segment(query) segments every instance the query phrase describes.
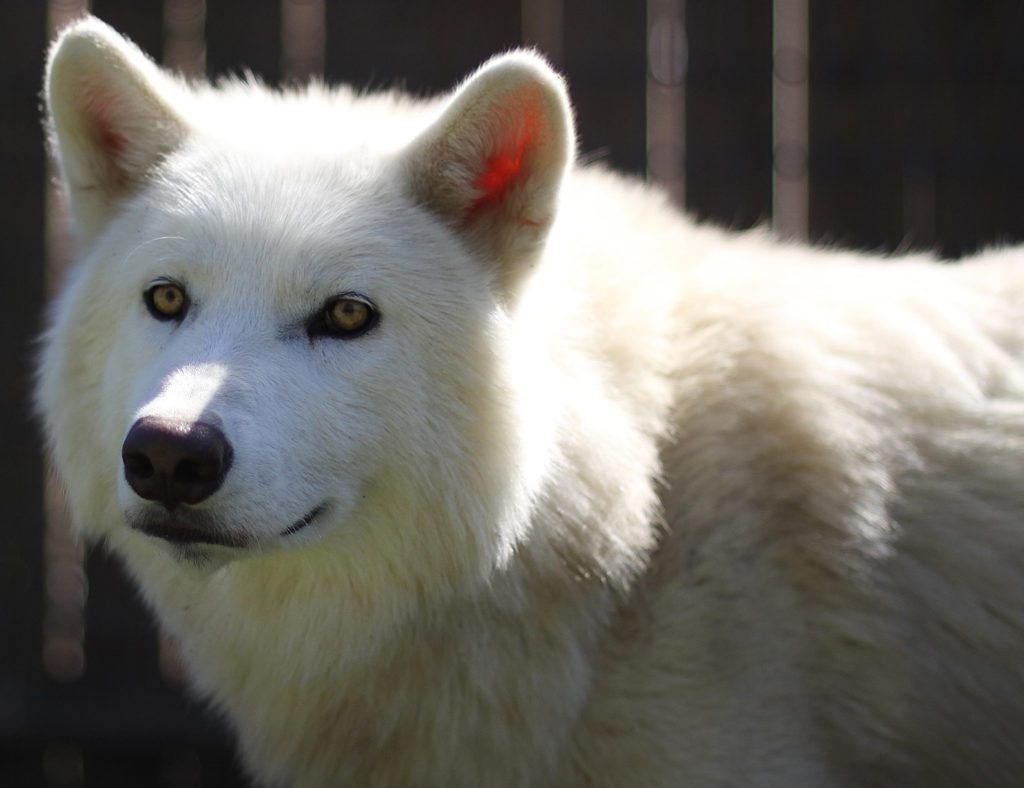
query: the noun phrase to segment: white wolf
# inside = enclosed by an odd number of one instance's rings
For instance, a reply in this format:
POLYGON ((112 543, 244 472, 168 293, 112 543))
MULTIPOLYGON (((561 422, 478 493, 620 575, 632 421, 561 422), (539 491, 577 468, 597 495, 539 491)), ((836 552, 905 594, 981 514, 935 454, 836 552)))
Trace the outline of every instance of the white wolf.
POLYGON ((52 142, 67 192, 80 252, 46 334, 37 396, 78 529, 121 555, 166 630, 181 640, 194 686, 233 720, 250 774, 267 785, 1013 785, 1024 772, 1024 253, 1008 249, 954 267, 919 259, 883 260, 776 243, 758 233, 734 235, 690 224, 655 190, 591 167, 573 167, 573 124, 563 82, 533 53, 511 53, 488 62, 447 99, 432 102, 317 88, 279 95, 254 84, 187 85, 166 74, 107 26, 91 18, 69 27, 51 50, 46 91, 52 142))

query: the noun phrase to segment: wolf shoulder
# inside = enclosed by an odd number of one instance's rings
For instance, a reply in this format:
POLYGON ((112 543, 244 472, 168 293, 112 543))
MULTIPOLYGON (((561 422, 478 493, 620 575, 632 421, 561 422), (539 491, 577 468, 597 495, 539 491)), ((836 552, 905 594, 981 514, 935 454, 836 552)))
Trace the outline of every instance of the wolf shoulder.
MULTIPOLYGON (((629 359, 610 379, 641 414, 661 408, 664 535, 643 579, 619 616, 623 633, 604 679, 607 699, 588 711, 589 730, 616 730, 614 720, 633 717, 686 747, 674 761, 681 779, 712 781, 745 771, 737 752, 749 753, 747 778, 762 781, 773 768, 781 781, 918 780, 970 784, 978 777, 965 769, 981 755, 1006 785, 1024 766, 1016 735, 1024 723, 1024 484, 1024 250, 996 248, 954 264, 922 255, 881 257, 777 242, 760 230, 735 235, 685 222, 666 209, 660 195, 607 173, 584 169, 573 174, 566 206, 551 239, 566 281, 587 292, 570 303, 599 313, 574 316, 612 366, 629 359), (658 718, 655 705, 632 702, 638 683, 701 711, 681 737, 677 722, 658 718), (664 389, 636 382, 659 366, 671 394, 668 405, 649 394, 664 389), (800 771, 814 762, 834 764, 834 774, 800 771), (854 764, 877 764, 877 773, 842 773, 854 764), (706 731, 730 731, 734 741, 706 740, 706 731)), ((597 735, 593 763, 605 746, 617 763, 636 762, 597 735)))

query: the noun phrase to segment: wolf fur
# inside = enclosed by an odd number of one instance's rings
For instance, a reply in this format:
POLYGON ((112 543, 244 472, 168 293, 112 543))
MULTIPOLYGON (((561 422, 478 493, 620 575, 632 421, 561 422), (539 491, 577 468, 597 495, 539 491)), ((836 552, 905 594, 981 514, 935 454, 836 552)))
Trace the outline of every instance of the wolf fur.
POLYGON ((78 530, 120 555, 165 630, 180 640, 193 687, 231 719, 250 775, 264 785, 1013 785, 1024 775, 1024 367, 1024 261, 1019 249, 993 250, 955 267, 920 257, 887 259, 776 242, 760 232, 732 234, 688 222, 657 190, 591 166, 574 166, 572 119, 564 84, 535 53, 517 52, 495 57, 448 97, 432 101, 318 86, 280 94, 249 82, 189 85, 167 74, 102 22, 87 18, 65 29, 51 50, 45 91, 51 143, 67 195, 78 252, 44 339, 37 399, 78 530), (130 426, 145 415, 219 424, 235 449, 223 486, 207 500, 169 513, 127 485, 120 450, 130 426), (307 335, 303 325, 331 296, 353 290, 374 299, 381 322, 351 341, 307 335), (246 546, 175 545, 138 530, 152 518, 190 518, 246 546), (184 285, 192 304, 180 324, 147 315, 142 293, 162 276, 184 285), (320 504, 308 527, 284 532, 320 504))

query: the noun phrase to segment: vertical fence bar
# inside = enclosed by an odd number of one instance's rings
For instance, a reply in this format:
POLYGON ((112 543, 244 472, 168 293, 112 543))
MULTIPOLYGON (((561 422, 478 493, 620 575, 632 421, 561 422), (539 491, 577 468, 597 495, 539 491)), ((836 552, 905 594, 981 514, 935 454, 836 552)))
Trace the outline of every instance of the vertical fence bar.
POLYGON ((163 61, 166 66, 187 76, 194 77, 204 74, 206 66, 205 23, 206 9, 204 0, 164 0, 164 52, 163 61))
POLYGON ((521 0, 521 40, 523 44, 535 47, 543 53, 555 68, 561 68, 564 60, 564 6, 562 0, 521 0))
POLYGON ((779 236, 806 240, 808 233, 808 0, 774 0, 773 33, 773 228, 779 236))
MULTIPOLYGON (((936 125, 936 72, 938 68, 934 48, 938 38, 938 25, 929 10, 928 0, 911 0, 905 4, 904 13, 914 21, 914 35, 903 36, 902 47, 905 56, 900 69, 900 102, 903 112, 900 134, 903 141, 902 162, 902 232, 908 246, 931 249, 936 243, 936 163, 934 129, 936 125)), ((901 19, 902 24, 906 30, 906 19, 901 19)))
MULTIPOLYGON (((85 608, 87 589, 83 547, 71 531, 70 520, 62 489, 52 471, 48 468, 43 477, 42 504, 44 509, 42 571, 43 589, 41 663, 47 677, 60 682, 73 682, 81 679, 85 669, 85 608)), ((70 240, 67 235, 64 205, 56 185, 53 168, 47 162, 40 186, 45 194, 42 222, 27 225, 41 232, 45 247, 45 258, 35 262, 45 273, 45 290, 52 295, 71 256, 70 240)), ((40 765, 47 784, 80 785, 84 776, 84 760, 81 747, 75 742, 57 743, 45 742, 40 765)), ((46 24, 45 35, 51 40, 59 30, 88 11, 87 0, 51 0, 45 4, 46 24)))
POLYGON ((47 528, 44 541, 44 572, 45 604, 43 623, 42 661, 46 672, 50 678, 63 682, 76 681, 84 675, 86 660, 84 647, 85 633, 85 609, 87 590, 83 546, 72 533, 64 494, 51 474, 47 479, 45 502, 47 528))
POLYGON ((685 205, 685 80, 687 61, 684 0, 647 0, 648 28, 647 119, 647 171, 649 180, 662 186, 679 206, 685 205))
MULTIPOLYGON (((84 549, 71 530, 70 519, 62 489, 52 472, 46 475, 44 506, 46 514, 43 575, 45 592, 44 603, 42 658, 44 669, 50 678, 64 682, 77 681, 85 672, 85 607, 87 595, 84 549)), ((71 246, 62 196, 55 184, 54 172, 48 168, 50 186, 47 190, 45 225, 47 290, 53 293, 70 260, 71 246)), ((47 33, 51 37, 72 21, 89 11, 88 0, 50 0, 47 9, 47 33)))
POLYGON ((324 0, 283 0, 281 7, 281 71, 285 80, 301 83, 306 82, 311 78, 323 74, 325 61, 326 29, 324 0))

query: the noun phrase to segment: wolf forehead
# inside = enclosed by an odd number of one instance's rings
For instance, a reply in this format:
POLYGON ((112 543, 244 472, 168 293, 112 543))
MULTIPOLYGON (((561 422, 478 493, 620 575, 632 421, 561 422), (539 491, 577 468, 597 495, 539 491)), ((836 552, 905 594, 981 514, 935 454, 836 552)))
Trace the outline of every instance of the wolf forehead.
POLYGON ((388 223, 389 233, 361 234, 384 244, 397 232, 400 237, 402 222, 415 215, 415 203, 385 172, 388 163, 366 157, 307 154, 299 158, 267 155, 226 145, 212 148, 208 145, 177 151, 164 162, 134 205, 131 222, 142 229, 163 230, 169 225, 186 226, 212 240, 242 241, 247 238, 287 237, 289 241, 302 240, 305 245, 338 241, 340 237, 359 237, 359 228, 388 223))
POLYGON ((122 207, 133 226, 150 230, 153 237, 189 230, 188 242, 208 253, 213 246, 227 247, 234 256, 249 249, 248 259, 264 258, 270 252, 292 256, 299 252, 313 261, 409 260, 411 245, 429 259, 434 239, 451 253, 452 229, 457 243, 462 228, 426 207, 407 174, 412 144, 436 123, 446 108, 446 99, 419 99, 396 92, 358 94, 346 86, 315 86, 275 92, 260 84, 230 81, 175 95, 189 130, 187 137, 155 165, 146 185, 122 207))
MULTIPOLYGON (((430 263, 435 240, 440 253, 446 233, 385 171, 388 163, 366 157, 309 153, 300 157, 268 156, 249 149, 210 145, 175 152, 161 166, 156 176, 126 208, 118 221, 131 232, 120 236, 127 247, 121 255, 128 269, 147 273, 166 264, 199 272, 211 267, 227 270, 234 264, 243 265, 247 276, 288 268, 318 280, 336 276, 341 268, 376 278, 373 272, 381 268, 410 268, 420 259, 430 263), (418 249, 415 257, 409 255, 410 244, 418 249)), ((444 268, 444 254, 431 264, 444 268)))

